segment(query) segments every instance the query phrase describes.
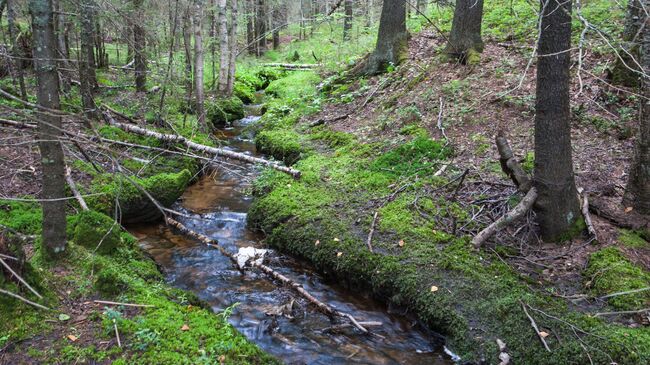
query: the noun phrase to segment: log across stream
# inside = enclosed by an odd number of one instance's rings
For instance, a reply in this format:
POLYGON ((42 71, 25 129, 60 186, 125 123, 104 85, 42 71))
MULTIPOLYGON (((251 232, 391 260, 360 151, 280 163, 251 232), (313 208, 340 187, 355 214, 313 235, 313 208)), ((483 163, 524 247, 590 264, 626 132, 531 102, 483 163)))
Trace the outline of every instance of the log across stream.
MULTIPOLYGON (((268 257, 267 265, 282 274, 298 282, 318 299, 365 322, 382 322, 381 326, 371 328, 378 336, 363 334, 344 323, 333 323, 327 316, 312 308, 286 288, 278 287, 260 272, 249 271, 243 276, 228 259, 215 250, 180 234, 173 229, 162 225, 131 227, 132 233, 139 238, 142 247, 149 252, 164 269, 170 284, 191 291, 210 304, 217 313, 232 307, 231 323, 241 332, 265 350, 289 364, 427 364, 440 365, 452 363, 434 334, 428 333, 413 320, 400 315, 400 309, 386 307, 368 297, 350 292, 322 278, 308 265, 274 252, 268 257)), ((262 247, 262 237, 246 229, 246 216, 251 198, 245 193, 256 173, 255 167, 237 163, 220 168, 210 176, 205 176, 187 191, 173 208, 185 215, 174 218, 189 228, 214 239, 234 253, 241 247, 262 247)), ((246 124, 256 121, 259 117, 248 117, 222 131, 233 151, 255 154, 252 137, 242 133, 246 124)))

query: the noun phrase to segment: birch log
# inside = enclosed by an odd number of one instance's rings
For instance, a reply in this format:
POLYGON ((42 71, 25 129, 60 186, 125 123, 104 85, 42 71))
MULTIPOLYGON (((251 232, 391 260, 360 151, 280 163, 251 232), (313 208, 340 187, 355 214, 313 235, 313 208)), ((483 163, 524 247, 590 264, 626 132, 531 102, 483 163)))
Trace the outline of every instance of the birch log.
POLYGON ((162 141, 183 144, 189 148, 196 151, 209 154, 216 156, 233 159, 254 164, 260 164, 288 174, 295 178, 299 178, 301 173, 297 170, 289 167, 283 166, 274 162, 244 154, 231 151, 225 149, 208 146, 196 143, 180 135, 169 134, 165 134, 157 132, 135 125, 126 124, 115 121, 106 111, 104 114, 110 124, 123 130, 129 132, 158 139, 162 141))

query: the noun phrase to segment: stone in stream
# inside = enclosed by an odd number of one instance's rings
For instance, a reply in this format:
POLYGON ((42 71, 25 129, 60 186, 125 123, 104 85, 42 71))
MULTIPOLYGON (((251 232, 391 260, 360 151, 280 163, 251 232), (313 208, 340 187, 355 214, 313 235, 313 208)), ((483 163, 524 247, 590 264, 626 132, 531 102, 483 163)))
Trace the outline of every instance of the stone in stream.
POLYGON ((262 264, 264 257, 268 251, 264 249, 257 249, 253 247, 241 247, 235 257, 237 261, 238 265, 242 270, 244 268, 251 259, 256 264, 262 264))

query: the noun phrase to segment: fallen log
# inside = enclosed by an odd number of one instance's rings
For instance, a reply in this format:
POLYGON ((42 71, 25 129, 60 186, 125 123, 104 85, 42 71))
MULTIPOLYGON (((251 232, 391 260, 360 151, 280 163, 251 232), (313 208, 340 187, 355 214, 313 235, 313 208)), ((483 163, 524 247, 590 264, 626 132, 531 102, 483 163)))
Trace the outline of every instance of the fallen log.
POLYGON ((168 134, 159 133, 139 126, 121 123, 116 121, 108 112, 103 112, 108 123, 125 131, 141 135, 155 138, 165 142, 180 143, 193 150, 222 157, 229 158, 254 164, 260 164, 291 175, 295 178, 300 178, 300 171, 289 167, 283 166, 278 163, 244 154, 235 152, 220 148, 212 147, 196 143, 180 135, 168 134))
POLYGON ((273 63, 268 63, 261 66, 266 67, 274 67, 283 68, 289 70, 307 70, 315 68, 322 67, 322 64, 295 64, 273 63))
MULTIPOLYGON (((301 284, 276 271, 260 262, 251 259, 248 263, 250 267, 258 269, 268 276, 291 288, 301 296, 314 305, 323 313, 331 317, 340 317, 348 320, 355 327, 364 333, 370 333, 365 327, 351 315, 335 309, 311 295, 301 284)), ((243 269, 238 262, 235 255, 219 245, 217 241, 199 233, 193 231, 186 227, 181 223, 171 218, 166 218, 166 222, 170 225, 176 228, 182 233, 196 239, 205 244, 209 247, 218 249, 224 256, 228 257, 235 267, 242 271, 243 269)))
POLYGON ((314 128, 314 127, 329 123, 334 122, 341 120, 346 119, 350 116, 346 114, 345 115, 341 115, 330 119, 326 119, 322 118, 315 121, 309 124, 309 128, 314 128))
POLYGON ((523 217, 532 207, 538 196, 536 188, 531 188, 526 195, 516 207, 483 230, 473 238, 472 243, 476 248, 481 247, 484 242, 497 232, 517 220, 523 217))

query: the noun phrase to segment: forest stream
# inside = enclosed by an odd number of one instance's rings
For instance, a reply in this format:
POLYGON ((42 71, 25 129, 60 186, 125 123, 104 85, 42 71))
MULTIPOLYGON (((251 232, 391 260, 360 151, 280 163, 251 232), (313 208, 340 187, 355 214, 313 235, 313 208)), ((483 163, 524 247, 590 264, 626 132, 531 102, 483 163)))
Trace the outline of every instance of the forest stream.
MULTIPOLYGON (((428 333, 415 320, 402 316, 399 309, 389 308, 367 296, 352 292, 324 279, 309 265, 273 251, 269 263, 274 269, 299 282, 318 299, 352 315, 359 320, 382 322, 381 326, 370 329, 377 335, 364 335, 350 328, 340 329, 328 317, 312 308, 306 308, 285 288, 279 287, 259 272, 248 271, 244 276, 233 267, 230 261, 216 250, 186 237, 163 225, 131 227, 131 232, 139 238, 141 246, 162 266, 171 285, 193 292, 210 304, 216 313, 231 313, 229 320, 239 331, 266 351, 288 364, 331 364, 354 363, 377 364, 421 364, 440 365, 453 363, 435 335, 428 333)), ((231 252, 235 252, 241 247, 264 247, 261 235, 246 228, 247 213, 252 197, 246 192, 257 172, 255 168, 245 164, 231 163, 221 166, 211 174, 201 177, 199 181, 189 188, 172 208, 186 215, 176 218, 185 226, 216 240, 231 252)), ((245 131, 246 126, 257 121, 261 117, 249 116, 219 131, 220 137, 226 139, 229 148, 235 151, 256 154, 252 136, 245 131)), ((255 114, 255 107, 251 106, 248 114, 255 114)))

